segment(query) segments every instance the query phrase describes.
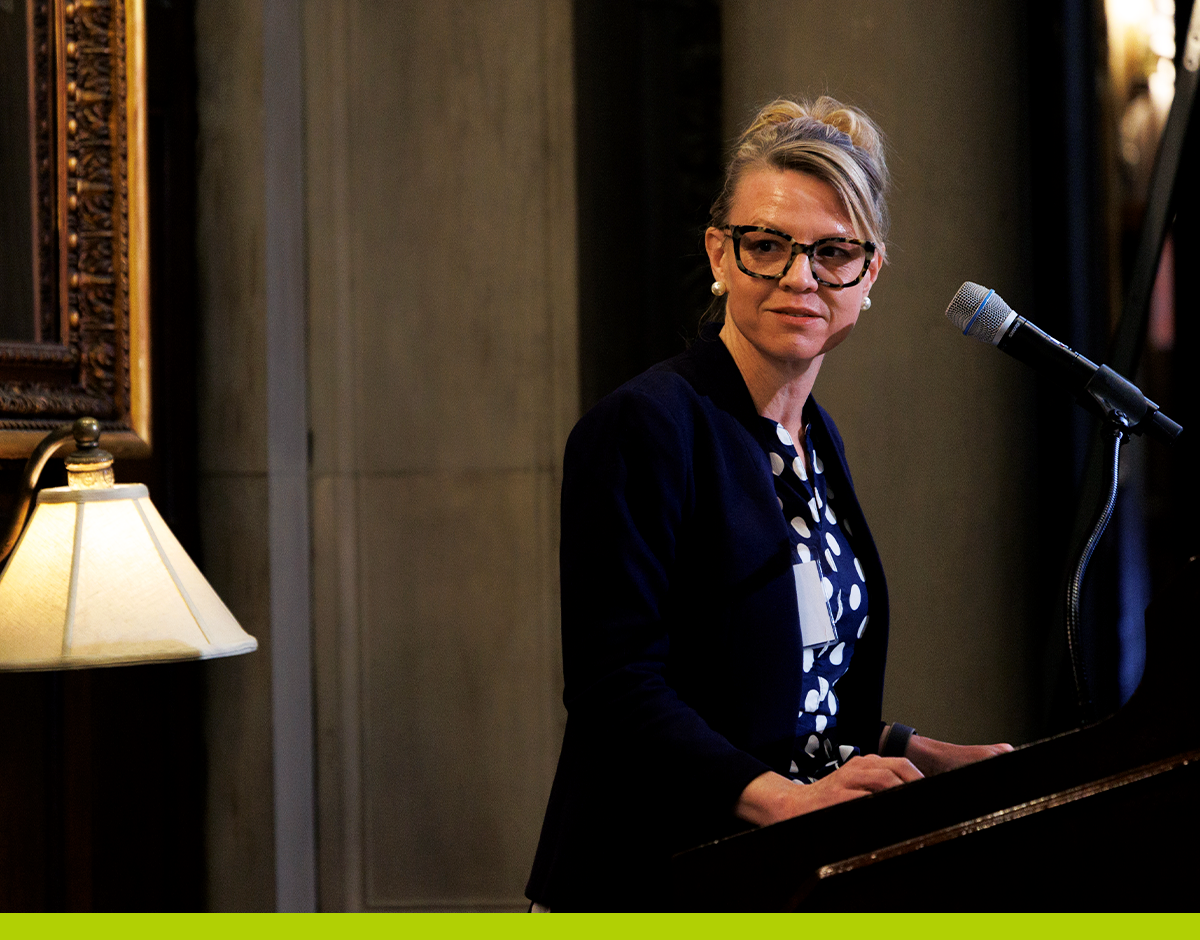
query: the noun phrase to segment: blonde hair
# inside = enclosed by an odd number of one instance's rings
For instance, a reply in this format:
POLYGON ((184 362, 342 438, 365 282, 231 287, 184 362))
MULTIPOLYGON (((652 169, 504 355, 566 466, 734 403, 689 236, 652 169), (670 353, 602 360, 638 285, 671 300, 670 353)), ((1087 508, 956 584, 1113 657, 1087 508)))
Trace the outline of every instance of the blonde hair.
POLYGON ((740 137, 727 168, 723 187, 710 209, 710 225, 718 229, 730 224, 730 213, 737 186, 748 171, 764 166, 806 173, 829 184, 839 196, 859 236, 875 243, 879 254, 883 253, 889 221, 885 199, 889 181, 882 133, 865 113, 825 95, 811 102, 778 99, 763 107, 740 137))

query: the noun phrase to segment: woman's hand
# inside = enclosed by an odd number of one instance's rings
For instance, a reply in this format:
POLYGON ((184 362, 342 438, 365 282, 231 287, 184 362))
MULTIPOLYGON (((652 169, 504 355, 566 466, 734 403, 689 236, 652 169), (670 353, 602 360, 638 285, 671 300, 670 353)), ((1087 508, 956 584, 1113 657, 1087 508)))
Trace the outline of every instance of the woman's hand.
POLYGON ((812 784, 803 785, 775 772, 767 772, 754 779, 743 791, 735 807, 735 813, 739 818, 758 825, 767 825, 916 780, 924 775, 907 758, 886 758, 873 755, 855 756, 832 773, 812 784))
POLYGON ((913 735, 908 741, 904 756, 915 765, 925 775, 930 776, 1004 753, 1012 751, 1013 747, 1006 743, 990 745, 959 745, 917 735, 913 735))

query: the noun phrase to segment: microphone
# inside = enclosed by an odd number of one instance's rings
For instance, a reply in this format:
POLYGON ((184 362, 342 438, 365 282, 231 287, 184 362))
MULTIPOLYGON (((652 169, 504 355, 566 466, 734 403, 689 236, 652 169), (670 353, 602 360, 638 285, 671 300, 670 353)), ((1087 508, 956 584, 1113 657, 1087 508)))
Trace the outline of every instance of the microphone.
POLYGON ((1159 406, 1145 397, 1138 388, 1107 366, 1099 366, 1055 339, 1015 312, 992 290, 971 282, 965 282, 955 295, 946 311, 946 316, 962 333, 993 345, 1067 386, 1083 406, 1105 417, 1112 418, 1126 430, 1138 433, 1148 432, 1167 442, 1174 440, 1183 428, 1160 412, 1159 406))

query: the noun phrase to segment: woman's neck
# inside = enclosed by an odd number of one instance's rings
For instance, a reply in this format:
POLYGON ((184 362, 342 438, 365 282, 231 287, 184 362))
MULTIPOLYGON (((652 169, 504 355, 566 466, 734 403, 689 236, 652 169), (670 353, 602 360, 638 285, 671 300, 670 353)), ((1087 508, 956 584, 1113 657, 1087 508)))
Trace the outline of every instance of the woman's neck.
POLYGON ((722 328, 720 337, 728 349, 744 380, 759 414, 776 421, 788 431, 799 450, 803 435, 802 411, 815 383, 824 355, 801 361, 781 361, 764 356, 727 322, 722 328))

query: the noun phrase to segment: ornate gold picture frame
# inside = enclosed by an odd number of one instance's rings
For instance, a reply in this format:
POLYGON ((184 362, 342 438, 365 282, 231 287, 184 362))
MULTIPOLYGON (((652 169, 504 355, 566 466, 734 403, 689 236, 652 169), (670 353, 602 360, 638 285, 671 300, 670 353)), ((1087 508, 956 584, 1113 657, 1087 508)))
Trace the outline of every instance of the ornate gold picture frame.
MULTIPOLYGON (((149 315, 144 39, 143 0, 18 0, 11 15, 26 17, 31 213, 33 309, 30 338, 0 337, 0 457, 25 457, 48 428, 87 414, 101 420, 106 449, 127 456, 144 456, 150 448, 149 315)), ((0 68, 20 68, 21 62, 7 61, 0 68)), ((5 218, 3 224, 24 224, 5 218)))

